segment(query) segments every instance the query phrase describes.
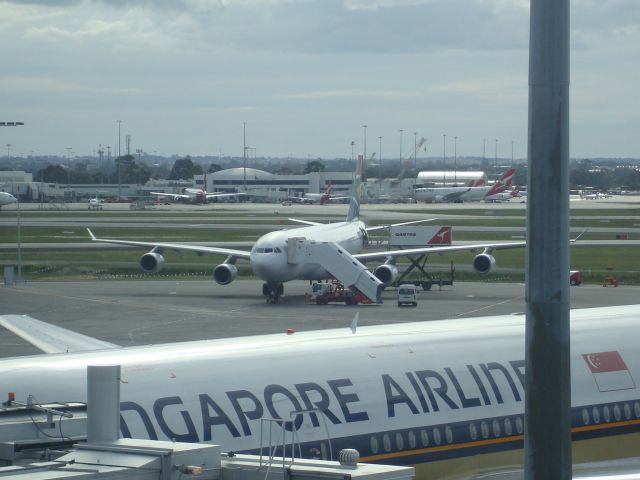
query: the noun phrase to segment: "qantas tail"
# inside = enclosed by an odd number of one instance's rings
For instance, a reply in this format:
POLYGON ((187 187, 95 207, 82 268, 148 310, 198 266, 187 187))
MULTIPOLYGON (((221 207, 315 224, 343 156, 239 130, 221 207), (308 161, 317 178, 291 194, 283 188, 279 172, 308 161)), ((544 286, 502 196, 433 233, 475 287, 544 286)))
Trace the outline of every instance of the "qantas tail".
POLYGON ((452 226, 442 226, 439 230, 427 243, 427 245, 450 245, 452 242, 452 226))
POLYGON ((320 204, 325 204, 329 202, 332 189, 332 182, 329 182, 327 189, 322 195, 320 199, 320 204))
POLYGON ((359 210, 363 187, 362 183, 363 167, 364 160, 362 155, 358 155, 356 165, 355 176, 352 188, 352 193, 349 210, 346 219, 347 222, 358 220, 359 216, 359 210))
POLYGON ((516 172, 516 169, 512 167, 505 171, 502 176, 493 186, 487 193, 485 196, 490 196, 502 192, 511 186, 516 172))

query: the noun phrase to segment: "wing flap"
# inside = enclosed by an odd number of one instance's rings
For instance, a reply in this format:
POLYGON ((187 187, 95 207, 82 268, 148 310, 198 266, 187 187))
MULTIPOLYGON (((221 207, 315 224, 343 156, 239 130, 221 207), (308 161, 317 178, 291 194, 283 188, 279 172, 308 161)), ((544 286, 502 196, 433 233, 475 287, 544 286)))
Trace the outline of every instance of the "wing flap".
POLYGON ((7 329, 31 344, 45 353, 58 353, 121 348, 118 345, 103 341, 56 326, 49 324, 26 315, 4 315, 0 317, 0 324, 7 329))

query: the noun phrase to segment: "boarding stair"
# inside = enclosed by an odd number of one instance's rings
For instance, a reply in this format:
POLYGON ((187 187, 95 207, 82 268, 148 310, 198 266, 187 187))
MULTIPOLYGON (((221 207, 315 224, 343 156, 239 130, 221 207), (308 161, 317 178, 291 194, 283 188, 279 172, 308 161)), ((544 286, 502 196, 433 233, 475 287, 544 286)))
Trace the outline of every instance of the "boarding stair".
POLYGON ((288 255, 287 259, 289 264, 318 264, 332 276, 348 287, 361 293, 374 303, 381 303, 381 294, 384 284, 376 277, 358 260, 343 248, 334 242, 319 242, 300 237, 288 239, 288 255))

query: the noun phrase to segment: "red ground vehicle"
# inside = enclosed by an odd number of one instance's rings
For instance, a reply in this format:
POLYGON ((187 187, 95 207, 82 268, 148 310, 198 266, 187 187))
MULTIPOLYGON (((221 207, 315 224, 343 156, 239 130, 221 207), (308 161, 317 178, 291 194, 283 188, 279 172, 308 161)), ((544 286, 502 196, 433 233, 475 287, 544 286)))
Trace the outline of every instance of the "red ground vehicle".
POLYGON ((311 301, 319 305, 326 304, 330 302, 343 302, 347 305, 356 305, 359 303, 371 303, 371 301, 364 295, 355 289, 345 288, 343 284, 335 280, 334 280, 329 283, 316 283, 312 285, 311 301))
POLYGON ((583 279, 581 271, 577 270, 574 270, 570 271, 570 285, 573 286, 578 286, 582 284, 583 280, 583 279))

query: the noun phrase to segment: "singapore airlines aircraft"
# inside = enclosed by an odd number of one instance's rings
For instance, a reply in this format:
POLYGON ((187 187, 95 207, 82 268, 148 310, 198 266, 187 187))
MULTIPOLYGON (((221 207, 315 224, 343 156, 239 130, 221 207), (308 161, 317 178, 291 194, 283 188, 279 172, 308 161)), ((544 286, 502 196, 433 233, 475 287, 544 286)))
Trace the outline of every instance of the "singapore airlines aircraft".
POLYGON ((434 202, 456 202, 479 201, 498 193, 502 192, 511 187, 516 172, 516 168, 509 168, 496 183, 492 185, 472 187, 468 186, 417 188, 414 193, 415 201, 434 202))
MULTIPOLYGON (((291 219, 307 226, 267 233, 258 239, 250 251, 225 248, 167 243, 98 238, 88 229, 92 241, 152 248, 140 258, 140 268, 147 273, 157 273, 164 267, 163 251, 169 249, 223 255, 228 258, 213 269, 213 278, 218 284, 227 285, 236 278, 238 270, 235 264, 237 260, 248 260, 255 275, 265 281, 262 293, 275 303, 283 292, 283 283, 293 280, 321 280, 334 276, 341 280, 338 274, 342 268, 359 268, 364 271, 346 273, 349 278, 360 279, 365 285, 374 284, 370 293, 363 292, 372 302, 379 302, 381 289, 395 280, 399 273, 395 263, 397 257, 419 256, 423 254, 459 251, 483 251, 473 258, 473 267, 478 273, 487 274, 495 265, 493 250, 525 247, 525 242, 495 243, 485 243, 469 245, 427 246, 415 248, 361 253, 368 242, 368 232, 388 228, 390 226, 379 226, 367 227, 359 218, 362 166, 362 157, 360 154, 349 211, 345 221, 327 224, 295 219, 291 219), (319 247, 327 247, 320 256, 309 257, 309 261, 292 261, 294 241, 302 238, 319 247), (360 263, 374 260, 385 262, 373 269, 373 275, 360 263)), ((347 286, 362 290, 355 282, 343 282, 347 286)), ((394 224, 396 226, 422 222, 421 221, 394 224)))
POLYGON ((5 205, 7 205, 12 204, 17 202, 17 199, 12 194, 5 192, 0 192, 0 208, 5 205))
MULTIPOLYGON (((0 323, 49 354, 1 359, 0 365, 3 393, 14 392, 16 401, 43 403, 86 402, 86 366, 91 365, 121 365, 121 433, 125 437, 216 443, 225 451, 257 453, 261 446, 261 420, 278 419, 276 438, 285 430, 296 433, 301 448, 295 450, 297 456, 331 459, 341 448, 357 448, 363 461, 417 466, 417 478, 468 478, 472 474, 488 474, 523 466, 524 397, 524 315, 512 315, 373 326, 325 330, 123 348, 21 315, 0 315, 0 323)), ((573 457, 579 463, 637 456, 640 443, 640 348, 635 334, 640 305, 575 310, 571 311, 571 378, 573 457)), ((60 426, 40 423, 47 436, 63 435, 64 420, 60 426)), ((0 423, 5 412, 8 422, 12 412, 0 406, 0 423)))

